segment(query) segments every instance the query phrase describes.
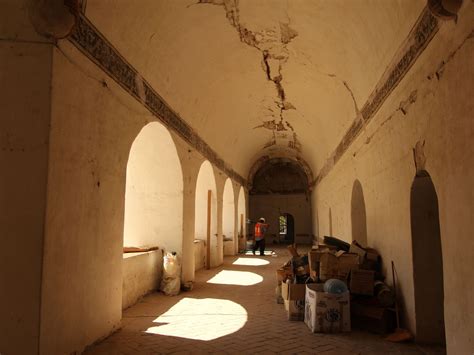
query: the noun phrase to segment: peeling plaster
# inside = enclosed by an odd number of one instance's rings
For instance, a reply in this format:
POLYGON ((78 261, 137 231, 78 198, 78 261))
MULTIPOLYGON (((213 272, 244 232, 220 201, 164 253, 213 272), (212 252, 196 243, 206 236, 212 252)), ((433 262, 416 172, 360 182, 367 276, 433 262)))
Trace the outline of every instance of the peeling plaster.
POLYGON ((426 163, 426 159, 427 161, 424 151, 425 142, 424 140, 422 141, 418 141, 413 149, 414 161, 416 170, 416 174, 418 175, 423 171, 427 169, 425 169, 426 163))
MULTIPOLYGON (((371 135, 367 136, 365 143, 366 145, 370 143, 375 135, 379 132, 381 128, 394 118, 397 113, 400 112, 404 115, 403 116, 407 115, 411 106, 416 102, 418 95, 418 91, 414 89, 410 94, 407 99, 400 102, 398 108, 393 111, 389 116, 384 119, 371 135)), ((358 153, 358 151, 353 153, 354 158, 358 153)))
MULTIPOLYGON (((375 135, 378 133, 381 128, 395 117, 396 113, 401 112, 405 117, 408 113, 410 108, 416 101, 418 97, 418 90, 413 90, 407 99, 400 102, 399 107, 391 113, 388 117, 384 119, 373 133, 366 138, 365 143, 366 145, 370 143, 375 135)), ((464 46, 467 41, 474 38, 474 30, 472 30, 464 39, 459 46, 448 55, 446 59, 442 60, 435 72, 427 76, 427 80, 431 80, 435 77, 440 81, 446 67, 455 56, 460 49, 464 46)), ((352 154, 354 157, 359 153, 360 149, 352 154)), ((424 147, 424 141, 423 144, 424 147)))
POLYGON ((467 41, 473 38, 474 38, 474 30, 472 30, 469 34, 454 51, 451 52, 448 57, 441 62, 436 70, 434 74, 429 75, 428 78, 430 81, 435 75, 438 80, 441 80, 443 74, 447 64, 451 61, 459 50, 464 46, 467 41))
MULTIPOLYGON (((295 106, 287 100, 285 90, 282 83, 283 79, 282 68, 289 58, 289 53, 286 47, 292 40, 298 36, 298 32, 290 27, 290 19, 287 13, 288 23, 279 22, 280 33, 270 29, 254 32, 247 28, 240 21, 239 0, 199 0, 197 4, 207 4, 223 6, 226 12, 226 17, 231 25, 235 28, 239 36, 241 42, 260 51, 262 55, 262 68, 265 74, 267 80, 272 82, 276 88, 277 100, 274 101, 279 110, 278 118, 274 116, 273 110, 269 109, 275 119, 266 121, 261 125, 253 128, 264 128, 276 131, 283 131, 287 130, 284 124, 294 132, 293 126, 284 120, 284 111, 291 110, 296 110, 295 106), (277 118, 280 122, 275 122, 277 118)), ((296 138, 289 142, 290 147, 300 147, 301 143, 296 143, 296 138)))

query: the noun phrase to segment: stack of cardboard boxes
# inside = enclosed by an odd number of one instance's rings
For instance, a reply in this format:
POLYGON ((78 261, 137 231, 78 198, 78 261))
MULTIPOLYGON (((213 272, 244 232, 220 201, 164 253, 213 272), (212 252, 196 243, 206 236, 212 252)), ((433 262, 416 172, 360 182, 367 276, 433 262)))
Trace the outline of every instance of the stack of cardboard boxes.
POLYGON ((285 305, 289 320, 304 320, 312 332, 322 332, 329 333, 350 331, 351 327, 351 302, 356 312, 352 313, 354 317, 369 316, 375 314, 379 317, 382 312, 380 311, 381 303, 378 298, 384 299, 385 309, 390 301, 390 290, 382 281, 377 281, 382 285, 385 292, 379 295, 380 292, 374 292, 376 281, 382 278, 380 272, 380 257, 374 249, 361 247, 356 241, 350 245, 344 246, 327 244, 317 244, 304 256, 299 256, 294 246, 288 247, 292 258, 276 272, 279 283, 277 290, 278 295, 285 305), (324 291, 324 283, 331 279, 340 279, 348 286, 349 291, 338 294, 329 293, 324 291))

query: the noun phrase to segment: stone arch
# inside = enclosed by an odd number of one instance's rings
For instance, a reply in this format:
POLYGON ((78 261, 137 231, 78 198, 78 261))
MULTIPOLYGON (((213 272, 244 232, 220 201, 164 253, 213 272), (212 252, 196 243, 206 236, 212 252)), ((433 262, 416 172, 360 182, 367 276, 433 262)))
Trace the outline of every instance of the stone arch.
POLYGON ((253 186, 253 182, 256 174, 263 167, 269 164, 291 164, 297 166, 305 175, 307 186, 308 191, 311 191, 312 187, 314 183, 314 176, 311 169, 305 160, 300 158, 286 157, 277 157, 263 156, 256 161, 251 168, 249 172, 248 179, 248 191, 252 190, 253 186))
POLYGON ((132 144, 127 165, 125 203, 124 232, 123 245, 132 247, 157 246, 166 251, 174 251, 181 255, 182 250, 183 200, 183 177, 180 162, 174 142, 168 130, 161 124, 157 122, 151 122, 142 128, 132 144))
POLYGON ((224 255, 234 255, 235 253, 234 241, 235 215, 235 204, 233 186, 231 179, 227 178, 225 182, 223 194, 223 203, 222 226, 222 230, 224 241, 224 255))
POLYGON ((240 250, 245 250, 246 246, 247 228, 247 209, 245 191, 242 185, 239 190, 238 201, 238 214, 237 212, 238 234, 237 248, 240 252, 240 250))
POLYGON ((204 241, 206 245, 205 251, 206 263, 206 267, 209 268, 218 264, 217 235, 217 190, 215 177, 212 165, 207 159, 201 165, 196 184, 195 207, 195 239, 204 241))

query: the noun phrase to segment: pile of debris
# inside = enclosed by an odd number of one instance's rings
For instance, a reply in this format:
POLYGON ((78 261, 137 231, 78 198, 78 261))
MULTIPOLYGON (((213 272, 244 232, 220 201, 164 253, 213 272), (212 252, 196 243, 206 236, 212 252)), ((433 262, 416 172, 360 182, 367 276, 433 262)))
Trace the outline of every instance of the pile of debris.
POLYGON ((299 255, 294 245, 287 247, 292 258, 277 270, 278 285, 276 290, 277 302, 284 304, 287 311, 289 320, 304 320, 312 332, 319 332, 330 333, 351 331, 351 323, 358 328, 380 333, 387 333, 393 330, 395 323, 394 294, 391 288, 384 283, 384 277, 381 272, 381 257, 374 248, 365 248, 355 241, 350 244, 333 237, 324 237, 324 243, 315 244, 306 255, 299 255))

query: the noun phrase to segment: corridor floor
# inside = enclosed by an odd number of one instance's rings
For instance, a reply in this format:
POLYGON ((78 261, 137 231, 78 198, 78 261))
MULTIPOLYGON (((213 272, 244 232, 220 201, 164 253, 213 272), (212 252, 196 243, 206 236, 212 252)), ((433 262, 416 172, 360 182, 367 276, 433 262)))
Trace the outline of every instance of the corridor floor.
POLYGON ((156 292, 145 297, 137 304, 123 312, 122 329, 100 343, 88 349, 87 354, 187 354, 191 353, 306 354, 445 354, 441 349, 423 348, 414 344, 395 344, 384 341, 380 336, 354 330, 347 334, 312 334, 303 322, 292 322, 287 320, 283 305, 275 303, 275 270, 289 258, 285 249, 276 249, 277 256, 245 256, 225 257, 223 266, 210 270, 202 270, 197 273, 193 291, 183 292, 177 297, 169 297, 156 292))

